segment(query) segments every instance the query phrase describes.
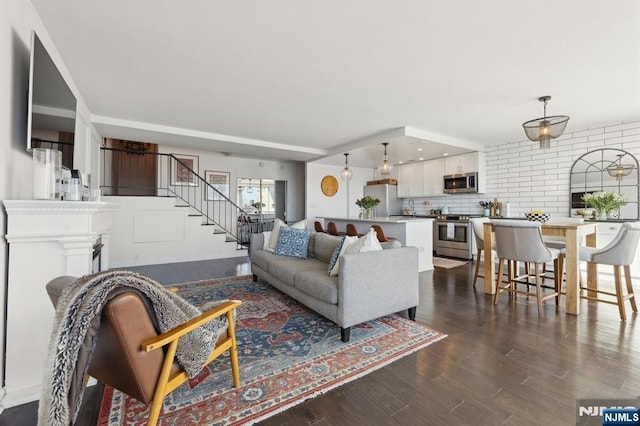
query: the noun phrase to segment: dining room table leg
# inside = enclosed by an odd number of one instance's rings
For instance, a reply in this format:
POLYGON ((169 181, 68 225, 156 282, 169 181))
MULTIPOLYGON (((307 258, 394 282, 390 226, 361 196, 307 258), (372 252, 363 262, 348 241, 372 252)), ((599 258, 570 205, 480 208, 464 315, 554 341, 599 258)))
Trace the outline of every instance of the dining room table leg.
MULTIPOLYGON (((587 289, 588 287, 587 295, 594 298, 597 297, 597 293, 598 292, 594 291, 598 289, 598 268, 596 263, 587 262, 587 289)), ((586 245, 589 247, 597 247, 597 231, 587 235, 586 238, 586 245)))
MULTIPOLYGON (((493 294, 496 292, 495 265, 493 261, 493 252, 492 254, 493 239, 492 224, 489 222, 483 224, 484 232, 484 290, 485 294, 493 294)), ((478 263, 481 260, 477 259, 478 263)))
POLYGON ((566 229, 565 237, 566 241, 566 255, 564 264, 566 269, 566 311, 568 314, 579 315, 580 311, 579 276, 580 271, 578 254, 579 240, 577 229, 573 228, 566 229))

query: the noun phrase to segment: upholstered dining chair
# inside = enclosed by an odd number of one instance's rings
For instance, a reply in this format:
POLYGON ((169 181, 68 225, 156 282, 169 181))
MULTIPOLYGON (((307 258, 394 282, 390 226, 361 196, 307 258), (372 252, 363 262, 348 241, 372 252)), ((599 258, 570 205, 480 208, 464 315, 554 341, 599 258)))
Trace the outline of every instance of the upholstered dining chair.
MULTIPOLYGON (((473 283, 473 287, 476 288, 476 285, 478 277, 484 278, 484 276, 479 275, 480 265, 480 259, 482 254, 484 250, 484 223, 489 222, 491 218, 485 217, 480 217, 476 218, 471 218, 470 220, 472 225, 476 243, 477 249, 476 263, 475 267, 473 283)), ((495 248, 495 237, 492 241, 492 251, 489 255, 485 255, 484 261, 493 261, 493 251, 495 248)))
POLYGON ((374 228, 375 231, 379 242, 387 242, 396 241, 396 238, 388 237, 385 234, 381 225, 377 224, 374 224, 370 227, 374 228))
MULTIPOLYGON (((205 367, 225 352, 229 352, 234 386, 239 387, 240 381, 233 310, 243 303, 236 300, 224 302, 200 315, 165 333, 159 334, 155 327, 153 308, 142 294, 131 290, 120 293, 108 301, 103 308, 100 323, 87 373, 101 382, 109 385, 146 404, 151 404, 147 425, 155 425, 159 418, 164 398, 189 378, 187 374, 177 362, 175 356, 179 340, 184 335, 219 317, 226 316, 228 323, 226 332, 221 333, 213 350, 206 361, 205 367)), ((74 281, 75 277, 65 276, 54 279, 47 284, 47 291, 55 307, 62 288, 74 281)))
POLYGON ((326 233, 325 229, 324 229, 322 224, 318 221, 314 221, 314 230, 319 233, 326 233))
POLYGON ((547 247, 543 241, 540 222, 533 222, 521 220, 493 220, 494 225, 497 255, 499 259, 498 276, 502 276, 505 260, 508 265, 508 281, 504 287, 499 281, 493 303, 498 303, 501 292, 507 291, 513 294, 523 294, 536 297, 539 315, 543 314, 542 305, 544 300, 555 297, 557 306, 559 302, 560 287, 558 262, 559 250, 547 247), (543 279, 542 266, 549 261, 554 261, 555 268, 553 293, 543 294, 543 279), (524 275, 519 276, 516 269, 516 262, 523 262, 533 265, 536 290, 535 294, 529 291, 529 278, 532 278, 527 267, 524 275), (525 291, 517 288, 517 283, 524 283, 527 287, 525 291))
POLYGON ((637 312, 637 308, 631 280, 631 276, 630 265, 634 260, 640 238, 640 222, 627 222, 622 224, 618 232, 611 242, 604 247, 599 248, 579 246, 579 260, 591 263, 613 266, 615 292, 611 292, 603 290, 586 288, 581 284, 580 291, 587 290, 587 295, 581 295, 582 299, 612 304, 616 304, 618 306, 620 317, 622 321, 626 321, 625 301, 629 299, 633 312, 637 312), (589 294, 594 292, 598 294, 603 294, 609 296, 615 296, 616 300, 614 301, 597 297, 589 294), (623 294, 621 267, 624 271, 624 274, 627 293, 623 294))

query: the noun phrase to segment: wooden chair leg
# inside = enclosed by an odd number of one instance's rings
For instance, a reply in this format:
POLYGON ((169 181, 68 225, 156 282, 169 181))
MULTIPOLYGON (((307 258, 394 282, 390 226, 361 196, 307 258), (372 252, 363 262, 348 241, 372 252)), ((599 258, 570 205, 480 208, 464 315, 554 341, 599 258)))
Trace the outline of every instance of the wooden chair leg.
MULTIPOLYGON (((497 281, 496 291, 494 297, 494 304, 498 303, 499 296, 502 290, 502 282, 501 278, 499 278, 497 281)), ((501 277, 502 277, 503 270, 504 264, 504 259, 499 259, 498 272, 498 277, 501 277)))
POLYGON ((555 298, 556 306, 559 306, 559 301, 560 291, 562 279, 562 271, 559 267, 560 263, 559 258, 554 259, 554 285, 556 294, 555 298))
POLYGON ((616 296, 620 315, 621 321, 626 321, 626 316, 624 304, 624 298, 622 293, 621 272, 619 265, 614 265, 614 276, 616 296))
POLYGON ((229 311, 226 315, 228 324, 227 331, 228 334, 231 339, 231 346, 229 350, 229 354, 232 368, 232 373, 234 385, 236 388, 240 387, 239 363, 238 360, 237 345, 235 333, 235 327, 233 315, 233 311, 229 311))
POLYGON ((477 250, 477 255, 475 268, 473 284, 473 288, 475 289, 479 273, 480 261, 480 257, 483 250, 479 248, 477 250))
POLYGON ((543 315, 542 304, 542 277, 540 271, 540 264, 536 263, 534 265, 534 269, 536 285, 536 295, 537 299, 538 313, 539 315, 543 315))
POLYGON ((634 294, 631 279, 630 265, 626 265, 625 267, 624 265, 624 271, 627 290, 627 297, 629 298, 630 302, 633 312, 637 312, 637 307, 634 294))

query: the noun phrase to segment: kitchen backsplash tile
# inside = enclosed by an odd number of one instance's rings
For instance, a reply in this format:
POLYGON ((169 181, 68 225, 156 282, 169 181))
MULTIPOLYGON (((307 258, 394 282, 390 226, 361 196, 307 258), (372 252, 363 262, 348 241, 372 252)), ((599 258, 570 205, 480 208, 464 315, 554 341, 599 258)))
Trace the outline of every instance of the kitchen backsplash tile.
MULTIPOLYGON (((427 215, 431 210, 447 206, 450 214, 482 214, 482 209, 478 202, 492 200, 496 197, 503 203, 509 202, 511 217, 520 217, 533 209, 541 209, 561 217, 569 215, 569 175, 571 167, 576 159, 591 150, 605 147, 623 149, 640 159, 640 121, 567 133, 552 141, 550 149, 541 150, 536 142, 522 141, 486 147, 486 166, 487 194, 465 194, 423 198, 414 198, 415 215, 427 215), (429 205, 424 204, 425 199, 429 201, 429 205)), ((409 199, 403 199, 403 208, 409 208, 409 199)))

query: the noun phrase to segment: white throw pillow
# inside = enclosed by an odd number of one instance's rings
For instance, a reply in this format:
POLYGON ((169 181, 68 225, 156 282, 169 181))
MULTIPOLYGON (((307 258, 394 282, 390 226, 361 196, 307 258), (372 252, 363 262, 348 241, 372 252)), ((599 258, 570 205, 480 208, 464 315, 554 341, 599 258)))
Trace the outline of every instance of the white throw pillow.
POLYGON ((269 249, 269 245, 270 239, 272 232, 270 231, 265 231, 264 230, 263 235, 264 238, 262 250, 267 250, 269 249))
POLYGON ((345 254, 360 253, 374 251, 378 251, 383 249, 378 240, 375 230, 370 227, 370 231, 366 234, 358 239, 358 241, 350 245, 344 253, 345 254))
POLYGON ((340 258, 350 246, 354 244, 358 241, 358 237, 356 236, 350 237, 352 236, 345 236, 345 239, 337 259, 334 266, 329 275, 332 276, 337 276, 339 271, 339 266, 340 258))
MULTIPOLYGON (((273 229, 270 236, 268 246, 264 249, 269 251, 274 252, 278 242, 280 235, 280 231, 281 227, 287 227, 288 225, 283 221, 279 219, 275 219, 273 229)), ((302 220, 297 222, 289 226, 295 229, 305 229, 307 224, 307 219, 302 220)))

